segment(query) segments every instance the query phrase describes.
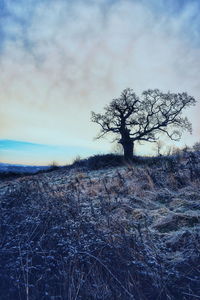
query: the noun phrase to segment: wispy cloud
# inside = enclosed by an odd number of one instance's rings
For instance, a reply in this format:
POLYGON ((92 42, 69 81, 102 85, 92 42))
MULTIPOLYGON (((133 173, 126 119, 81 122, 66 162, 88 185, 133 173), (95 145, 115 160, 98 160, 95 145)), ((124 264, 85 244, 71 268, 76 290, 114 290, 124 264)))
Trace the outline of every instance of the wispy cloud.
MULTIPOLYGON (((200 81, 199 77, 200 65, 200 7, 198 1, 163 1, 148 0, 138 1, 110 1, 98 0, 94 1, 36 0, 22 0, 18 1, 8 0, 1 10, 1 38, 2 42, 0 60, 0 91, 2 138, 6 138, 48 143, 92 146, 92 137, 96 135, 97 127, 90 123, 90 110, 98 111, 113 98, 118 96, 123 88, 130 86, 138 93, 145 89, 157 87, 164 90, 179 91, 186 91, 198 99, 200 94, 200 81)), ((194 124, 194 140, 198 138, 198 115, 200 110, 199 106, 189 114, 194 124)), ((107 142, 96 144, 99 149, 109 147, 107 142)))

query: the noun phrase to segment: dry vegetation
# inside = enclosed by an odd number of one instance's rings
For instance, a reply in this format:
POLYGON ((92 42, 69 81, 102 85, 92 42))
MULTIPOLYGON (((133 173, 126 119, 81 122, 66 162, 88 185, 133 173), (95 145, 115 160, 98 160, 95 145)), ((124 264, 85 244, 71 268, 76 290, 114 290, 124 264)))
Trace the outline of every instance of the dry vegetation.
POLYGON ((17 178, 12 180, 5 180, 0 183, 0 261, 1 267, 0 282, 1 300, 31 299, 29 300, 47 299, 53 300, 106 299, 200 299, 200 293, 200 168, 200 156, 197 152, 168 159, 162 159, 158 165, 154 162, 152 167, 145 163, 141 164, 108 168, 93 171, 86 168, 59 169, 52 172, 17 178))

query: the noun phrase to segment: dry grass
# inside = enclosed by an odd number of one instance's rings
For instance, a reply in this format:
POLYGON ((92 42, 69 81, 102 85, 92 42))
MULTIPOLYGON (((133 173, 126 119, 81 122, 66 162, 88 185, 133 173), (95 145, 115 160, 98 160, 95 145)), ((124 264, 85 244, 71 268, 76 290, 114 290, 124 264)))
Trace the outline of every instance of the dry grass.
POLYGON ((1 206, 0 215, 0 262, 2 267, 0 277, 1 300, 34 299, 64 299, 175 299, 197 299, 200 295, 200 239, 199 232, 200 210, 200 186, 198 171, 199 165, 191 166, 185 158, 170 165, 164 159, 162 164, 152 167, 145 165, 135 167, 131 166, 104 169, 93 171, 78 168, 57 170, 53 172, 18 178, 11 181, 3 181, 0 185, 1 206))

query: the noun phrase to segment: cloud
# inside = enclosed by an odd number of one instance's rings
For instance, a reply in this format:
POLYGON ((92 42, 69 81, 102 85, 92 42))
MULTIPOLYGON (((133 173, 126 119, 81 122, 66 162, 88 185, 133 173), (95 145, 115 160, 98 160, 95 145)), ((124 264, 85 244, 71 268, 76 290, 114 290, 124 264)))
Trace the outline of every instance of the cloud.
MULTIPOLYGON (((8 138, 26 140, 45 143, 76 144, 92 145, 92 137, 96 135, 98 127, 90 123, 90 110, 98 111, 113 98, 118 96, 125 87, 132 87, 138 93, 148 88, 159 88, 165 91, 170 90, 175 92, 186 91, 198 99, 200 92, 200 83, 199 74, 200 66, 199 5, 197 1, 170 1, 166 6, 166 1, 96 1, 66 1, 62 0, 28 1, 13 1, 9 0, 6 5, 4 15, 1 22, 2 26, 2 44, 0 59, 0 79, 1 85, 0 99, 2 107, 2 125, 2 138, 8 138)), ((189 114, 194 124, 194 133, 198 132, 198 114, 200 109, 198 104, 196 111, 192 110, 189 114)), ((108 141, 95 144, 98 149, 108 148, 108 141)), ((199 137, 194 136, 192 141, 199 137)))

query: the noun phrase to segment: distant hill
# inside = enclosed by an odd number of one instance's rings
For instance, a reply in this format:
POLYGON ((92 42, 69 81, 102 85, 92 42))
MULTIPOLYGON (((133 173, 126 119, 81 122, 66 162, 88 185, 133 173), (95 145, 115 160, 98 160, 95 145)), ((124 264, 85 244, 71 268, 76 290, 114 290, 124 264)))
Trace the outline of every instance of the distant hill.
POLYGON ((47 170, 51 167, 49 166, 36 166, 22 165, 14 164, 0 163, 0 174, 4 173, 8 173, 25 174, 33 174, 38 172, 39 171, 43 170, 47 170))

